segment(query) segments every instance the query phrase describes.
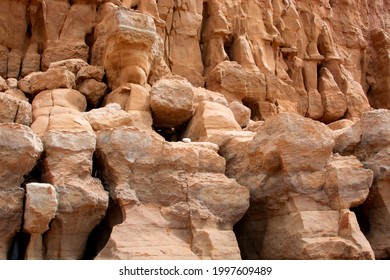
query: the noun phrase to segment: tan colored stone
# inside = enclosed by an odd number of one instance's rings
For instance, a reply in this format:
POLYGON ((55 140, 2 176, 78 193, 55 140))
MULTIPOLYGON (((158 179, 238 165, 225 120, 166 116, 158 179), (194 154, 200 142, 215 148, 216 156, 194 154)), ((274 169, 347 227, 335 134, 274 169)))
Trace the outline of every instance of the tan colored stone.
POLYGON ((85 247, 90 233, 93 229, 102 219, 106 211, 108 204, 108 196, 99 180, 91 176, 92 172, 92 157, 95 147, 96 141, 96 137, 92 130, 85 125, 76 127, 63 124, 63 118, 51 118, 50 124, 47 131, 43 137, 45 148, 44 171, 42 175, 43 182, 47 182, 56 186, 58 195, 58 209, 55 218, 50 224, 50 228, 44 237, 44 242, 46 246, 45 258, 50 259, 81 259, 85 252, 85 247), (74 219, 77 215, 78 219, 74 219))
POLYGON ((32 111, 30 103, 28 101, 22 100, 7 93, 0 93, 0 123, 17 123, 29 126, 32 120, 32 111))
POLYGON ((224 160, 215 151, 219 148, 210 143, 170 143, 162 141, 146 132, 130 127, 123 127, 112 130, 106 130, 99 132, 97 148, 99 158, 105 162, 101 171, 109 187, 112 198, 118 202, 124 215, 122 223, 114 227, 110 239, 105 248, 98 254, 97 259, 240 259, 238 248, 231 227, 242 215, 248 206, 248 190, 224 176, 224 160), (132 176, 124 175, 122 169, 131 169, 132 176), (128 147, 125 149, 118 149, 118 147, 128 147), (152 174, 149 170, 155 170, 152 174))
POLYGON ((92 110, 83 114, 84 118, 90 123, 94 131, 98 131, 103 129, 107 129, 114 128, 122 126, 129 126, 133 125, 132 116, 127 112, 122 110, 119 104, 111 103, 101 108, 92 110))
POLYGON ((321 121, 328 123, 333 122, 343 117, 347 109, 347 100, 343 93, 339 89, 332 75, 329 70, 323 67, 321 68, 319 76, 318 89, 321 95, 323 108, 324 108, 324 114, 321 118, 321 121))
POLYGON ((13 49, 9 52, 8 57, 7 76, 9 78, 18 78, 20 74, 20 70, 23 54, 21 49, 13 49))
POLYGON ((82 82, 82 83, 79 89, 80 93, 81 93, 85 96, 87 100, 89 105, 94 108, 98 105, 106 93, 107 87, 107 85, 94 79, 87 79, 82 82))
POLYGON ((225 157, 227 164, 226 174, 249 188, 251 195, 251 206, 243 219, 236 226, 237 237, 244 258, 289 259, 372 259, 374 254, 360 231, 359 238, 352 239, 353 232, 341 234, 339 228, 346 225, 341 224, 339 210, 357 206, 365 201, 373 178, 372 172, 368 170, 354 157, 332 156, 333 140, 332 131, 323 124, 294 114, 282 113, 267 120, 257 129, 255 137, 233 137, 220 143, 220 153, 225 157))
POLYGON ((187 80, 176 78, 171 78, 167 79, 163 79, 155 83, 151 89, 150 104, 153 115, 153 122, 155 127, 177 127, 188 121, 192 116, 194 112, 194 95, 191 84, 187 80))
POLYGON ((236 121, 233 114, 230 109, 225 106, 218 103, 207 101, 202 101, 198 106, 195 112, 184 133, 183 137, 189 138, 193 141, 203 141, 207 140, 210 136, 218 132, 226 130, 241 130, 240 125, 236 121))
POLYGON ((57 201, 55 188, 49 184, 34 183, 30 183, 26 185, 26 202, 24 216, 24 222, 23 226, 24 230, 30 233, 38 233, 42 234, 49 229, 49 225, 50 221, 54 218, 57 208, 58 201, 57 201))
POLYGON ((29 127, 18 124, 0 124, 0 156, 1 160, 0 179, 0 203, 2 206, 0 212, 0 228, 2 233, 0 237, 0 259, 7 259, 7 254, 10 248, 15 233, 19 232, 21 225, 23 213, 23 205, 24 191, 21 187, 25 176, 31 171, 36 164, 43 150, 43 146, 41 140, 33 132, 29 127))
POLYGON ((206 88, 209 90, 219 92, 225 96, 229 103, 235 100, 242 100, 246 95, 246 86, 245 77, 246 75, 244 70, 239 64, 235 62, 226 61, 219 64, 207 75, 206 80, 206 88))
POLYGON ((87 105, 86 98, 79 92, 75 90, 71 89, 56 89, 52 90, 48 90, 40 92, 34 99, 32 103, 33 111, 40 108, 47 107, 59 106, 68 108, 72 108, 81 112, 86 110, 87 105))
POLYGON ((49 229, 49 224, 55 216, 58 204, 55 188, 51 184, 33 183, 26 184, 26 199, 23 220, 23 230, 31 234, 30 240, 26 252, 25 259, 32 259, 43 260, 43 253, 42 234, 49 229))
POLYGON ((106 42, 101 42, 105 44, 104 51, 104 60, 103 64, 105 68, 108 84, 111 89, 115 89, 125 83, 136 83, 144 86, 147 82, 147 79, 151 69, 152 61, 152 55, 151 51, 153 46, 157 40, 156 28, 152 17, 147 15, 124 9, 119 8, 107 19, 108 23, 103 21, 100 24, 108 25, 109 31, 105 37, 106 42))
POLYGON ((0 76, 0 91, 2 91, 2 92, 7 90, 9 89, 9 85, 7 83, 5 79, 0 76))
POLYGON ((62 60, 50 63, 49 68, 50 69, 63 68, 61 67, 65 66, 67 70, 71 72, 75 75, 83 68, 88 66, 88 63, 81 59, 77 59, 73 58, 74 59, 70 59, 62 60))
POLYGON ((229 106, 230 110, 233 112, 235 119, 240 125, 243 128, 247 126, 249 122, 251 114, 251 110, 245 106, 241 103, 237 101, 233 101, 229 106))
POLYGON ((110 93, 104 98, 103 105, 114 103, 119 104, 121 108, 131 115, 133 121, 133 125, 142 129, 151 130, 153 122, 152 115, 150 107, 150 101, 149 90, 142 86, 135 84, 125 84, 110 93))
POLYGON ((45 90, 49 90, 59 88, 68 88, 70 89, 75 88, 75 77, 73 73, 68 71, 66 67, 56 68, 50 69, 45 72, 31 74, 29 81, 32 93, 35 94, 45 90))
POLYGON ((9 78, 6 80, 8 87, 9 85, 10 89, 14 89, 18 87, 17 82, 19 81, 15 78, 9 78))
POLYGON ((6 90, 5 93, 6 94, 10 96, 12 96, 19 99, 19 100, 29 102, 29 100, 21 90, 14 88, 13 88, 6 90))
POLYGON ((89 79, 93 79, 101 83, 105 74, 104 72, 104 68, 100 66, 96 66, 88 65, 89 66, 82 67, 77 73, 76 78, 76 82, 77 84, 81 84, 84 80, 89 79))
POLYGON ((1 76, 5 78, 7 77, 8 59, 8 55, 9 51, 8 47, 5 46, 0 43, 0 76, 1 76))
POLYGON ((345 129, 352 126, 355 122, 351 120, 347 119, 342 119, 328 124, 326 125, 334 131, 337 130, 345 129))
POLYGON ((198 87, 193 87, 194 97, 194 106, 196 107, 203 101, 209 101, 219 103, 225 106, 228 106, 228 103, 225 97, 221 94, 220 93, 211 91, 204 88, 198 87))

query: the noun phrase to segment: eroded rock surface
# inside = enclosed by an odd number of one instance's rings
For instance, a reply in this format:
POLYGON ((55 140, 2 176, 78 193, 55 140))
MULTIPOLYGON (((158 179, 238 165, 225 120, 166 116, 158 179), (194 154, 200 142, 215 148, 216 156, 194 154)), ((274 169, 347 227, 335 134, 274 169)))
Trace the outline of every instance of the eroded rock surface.
POLYGON ((23 213, 23 203, 25 192, 21 185, 24 181, 24 176, 28 174, 35 166, 43 150, 43 146, 42 142, 32 130, 26 126, 18 124, 0 124, 0 156, 1 160, 0 177, 0 202, 2 206, 0 213, 0 227, 2 233, 0 239, 0 259, 6 259, 11 247, 12 240, 16 233, 21 230, 23 213))
POLYGON ((249 194, 247 188, 238 184, 235 180, 224 177, 225 160, 216 153, 217 147, 210 143, 167 143, 145 132, 135 128, 126 127, 112 130, 103 130, 98 133, 97 150, 101 165, 99 169, 105 185, 110 191, 110 195, 120 206, 123 219, 122 223, 114 227, 109 241, 96 258, 101 259, 240 259, 240 254, 233 230, 233 225, 242 217, 249 205, 249 194))
POLYGON ((0 228, 0 258, 26 259, 112 259, 236 259, 241 258, 346 259, 390 258, 389 211, 389 143, 390 75, 390 3, 382 0, 316 0, 226 0, 73 0, 2 0, 0 4, 0 175, 0 228))
POLYGON ((348 209, 361 204, 366 200, 373 178, 373 172, 365 168, 354 156, 346 157, 331 154, 334 143, 330 129, 323 124, 288 113, 282 113, 267 120, 256 132, 252 138, 237 139, 233 137, 221 145, 221 152, 227 161, 227 176, 237 179, 240 184, 249 187, 251 195, 251 206, 244 218, 236 227, 237 235, 244 257, 253 259, 374 259, 373 251, 358 226, 355 215, 348 209))

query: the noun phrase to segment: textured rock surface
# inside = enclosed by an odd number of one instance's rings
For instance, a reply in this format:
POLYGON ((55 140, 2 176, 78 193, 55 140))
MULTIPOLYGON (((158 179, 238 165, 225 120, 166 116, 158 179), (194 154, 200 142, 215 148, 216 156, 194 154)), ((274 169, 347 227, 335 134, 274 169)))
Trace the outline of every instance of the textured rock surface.
POLYGON ((298 259, 390 259, 389 178, 389 138, 390 80, 390 4, 388 0, 226 0, 44 0, 1 0, 0 5, 0 175, 0 229, 0 258, 23 259, 108 259, 181 259, 293 258, 298 259), (41 227, 37 231, 30 226, 32 221, 41 227))
POLYGON ((240 259, 240 253, 233 232, 233 225, 242 217, 249 205, 249 194, 247 188, 224 176, 225 160, 216 153, 217 147, 212 144, 168 143, 152 136, 146 132, 133 128, 118 128, 114 130, 99 131, 97 148, 98 156, 102 165, 100 169, 104 183, 112 196, 120 206, 123 222, 114 227, 110 239, 98 256, 99 259, 240 259), (130 175, 122 170, 130 170, 130 175))
POLYGON ((51 184, 33 183, 26 184, 26 196, 23 222, 23 230, 31 234, 30 239, 25 258, 28 259, 34 259, 38 260, 43 259, 43 253, 42 236, 49 228, 49 224, 55 216, 58 204, 55 188, 51 184))
POLYGON ((24 181, 24 176, 30 172, 36 164, 43 150, 43 146, 41 141, 29 127, 18 124, 0 124, 0 157, 1 161, 0 176, 0 202, 2 206, 0 212, 0 228, 2 233, 0 239, 0 259, 6 259, 12 243, 15 234, 21 230, 23 213, 23 208, 24 190, 21 185, 24 181))
POLYGON ((286 259, 374 259, 371 247, 358 228, 355 215, 348 209, 364 202, 369 192, 373 177, 372 171, 363 168, 362 164, 354 157, 332 156, 333 140, 331 131, 323 124, 293 114, 283 113, 267 120, 257 131, 253 138, 240 140, 233 138, 221 145, 221 151, 227 162, 227 175, 236 179, 241 184, 249 187, 251 195, 251 206, 243 220, 237 225, 238 239, 245 258, 286 259), (349 232, 343 228, 350 228, 349 232))
POLYGON ((374 183, 370 191, 368 198, 360 208, 361 218, 366 218, 365 223, 365 233, 374 251, 377 258, 390 258, 390 240, 389 219, 390 215, 389 208, 389 171, 390 165, 389 150, 390 142, 389 138, 390 114, 390 110, 379 110, 365 113, 360 120, 344 132, 335 140, 340 144, 336 146, 338 153, 354 154, 359 158, 366 168, 372 169, 374 176, 374 183))

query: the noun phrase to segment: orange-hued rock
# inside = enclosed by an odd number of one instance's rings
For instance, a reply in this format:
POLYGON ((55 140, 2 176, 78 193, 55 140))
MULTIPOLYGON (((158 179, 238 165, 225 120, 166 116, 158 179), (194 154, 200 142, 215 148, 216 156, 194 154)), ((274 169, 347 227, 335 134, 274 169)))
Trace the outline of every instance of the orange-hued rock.
POLYGON ((151 130, 152 125, 153 121, 150 103, 150 90, 140 85, 134 84, 124 84, 104 97, 103 105, 114 103, 119 104, 122 110, 126 111, 131 117, 133 121, 133 125, 142 129, 151 130))
POLYGON ((0 126, 0 182, 0 203, 2 206, 0 212, 0 228, 2 233, 0 237, 0 259, 7 259, 7 255, 11 247, 12 240, 15 235, 20 229, 22 224, 23 210, 23 201, 25 192, 22 186, 25 177, 33 168, 36 164, 43 150, 42 142, 32 130, 26 126, 18 124, 5 124, 1 123, 0 126))
POLYGON ((189 138, 194 141, 207 141, 208 138, 214 134, 226 130, 241 130, 241 126, 237 122, 232 111, 227 107, 219 103, 208 101, 202 101, 198 106, 191 120, 188 124, 183 136, 184 137, 189 138))
POLYGON ((133 125, 133 120, 132 115, 121 109, 120 105, 116 103, 111 103, 103 107, 98 109, 94 109, 90 111, 83 114, 84 118, 90 123, 94 131, 98 131, 103 129, 107 129, 114 128, 121 126, 129 126, 133 125))
POLYGON ((173 74, 183 76, 195 86, 204 86, 203 72, 204 68, 202 61, 202 54, 200 44, 200 34, 202 29, 203 11, 204 6, 202 0, 184 1, 183 2, 177 1, 157 1, 158 22, 157 27, 163 23, 163 30, 159 31, 162 36, 166 47, 164 51, 168 59, 168 64, 173 74))
POLYGON ((66 67, 67 70, 71 72, 75 75, 77 75, 80 70, 88 66, 88 63, 85 61, 81 59, 73 58, 74 59, 70 59, 62 60, 50 63, 49 68, 49 69, 53 69, 57 68, 66 67))
POLYGON ((190 120, 194 112, 194 95, 192 85, 184 79, 171 77, 173 78, 162 79, 155 83, 152 88, 150 94, 150 105, 153 115, 154 127, 177 127, 190 120))
POLYGON ((101 48, 104 52, 97 54, 101 57, 99 61, 105 67, 108 84, 112 90, 125 83, 133 83, 145 86, 155 57, 154 51, 158 43, 158 36, 156 32, 156 27, 152 17, 148 15, 121 8, 116 8, 105 16, 96 28, 107 30, 101 40, 94 44, 103 44, 94 46, 96 52, 101 48))
POLYGON ((92 158, 96 144, 96 136, 89 122, 80 113, 85 110, 87 105, 86 98, 78 91, 71 89, 55 89, 41 92, 34 98, 33 107, 34 122, 31 128, 41 136, 45 146, 45 156, 43 162, 42 181, 54 185, 58 195, 58 209, 55 217, 50 224, 50 228, 44 236, 45 250, 42 258, 49 259, 83 259, 88 238, 93 229, 103 218, 108 206, 108 196, 99 179, 92 177, 92 158), (73 219, 76 215, 79 219, 73 219))
POLYGON ((244 70, 241 65, 236 62, 224 61, 217 65, 208 75, 206 81, 206 88, 209 90, 219 92, 223 94, 229 102, 236 100, 242 100, 246 95, 246 74, 244 70))
POLYGON ((342 153, 355 154, 364 165, 367 168, 371 169, 374 174, 374 183, 370 190, 370 193, 367 199, 361 207, 361 210, 368 219, 369 227, 367 230, 366 235, 375 253, 376 258, 380 259, 389 257, 390 240, 390 232, 388 228, 389 218, 389 207, 387 206, 389 202, 389 172, 390 160, 389 156, 390 148, 389 132, 390 110, 374 110, 363 114, 360 120, 338 137, 338 152, 342 153))
POLYGON ((238 122, 241 127, 245 127, 248 125, 250 118, 251 114, 251 110, 247 107, 243 105, 243 104, 236 100, 231 103, 230 103, 229 107, 232 112, 233 112, 235 119, 238 122))
POLYGON ((32 112, 31 105, 28 101, 15 97, 8 93, 4 93, 0 92, 0 123, 17 123, 29 126, 31 124, 31 120, 32 112))
POLYGON ((52 119, 50 127, 42 138, 45 145, 44 171, 42 174, 42 180, 55 186, 58 194, 58 209, 55 217, 50 224, 50 228, 44 236, 44 242, 46 246, 46 251, 44 255, 46 259, 80 259, 83 257, 89 234, 93 229, 102 219, 106 211, 108 204, 108 195, 101 184, 100 180, 92 177, 92 155, 94 151, 96 142, 96 137, 94 133, 90 131, 92 129, 77 127, 73 128, 63 128, 62 119, 52 119), (79 219, 73 219, 76 215, 79 219))
POLYGON ((81 93, 85 96, 87 100, 89 105, 92 107, 96 107, 100 102, 103 98, 106 93, 107 89, 107 85, 94 79, 85 79, 81 84, 79 88, 80 93, 81 93))
POLYGON ((343 224, 340 210, 347 210, 364 202, 369 192, 373 177, 372 171, 367 169, 354 157, 343 157, 331 154, 334 143, 331 130, 321 123, 294 114, 282 113, 267 120, 257 129, 254 137, 232 137, 228 140, 220 143, 222 155, 228 160, 226 174, 230 177, 236 178, 239 183, 248 187, 251 195, 251 206, 245 216, 236 227, 238 241, 245 258, 255 259, 259 258, 274 259, 373 259, 374 255, 367 241, 357 227, 355 216, 350 215, 347 225, 343 224), (353 230, 340 233, 340 227, 354 228, 353 230), (359 238, 351 237, 358 234, 359 238))
POLYGON ((0 139, 9 139, 1 145, 0 184, 0 206, 0 258, 23 259, 109 259, 113 258, 216 259, 234 258, 273 259, 387 259, 390 254, 389 183, 390 133, 388 111, 379 109, 390 109, 390 5, 388 0, 159 0, 0 0, 0 139), (32 142, 31 130, 43 140, 42 156, 29 154, 26 148, 18 149, 18 143, 32 142), (32 157, 27 169, 22 163, 32 157))
POLYGON ((25 258, 28 259, 35 259, 39 260, 43 259, 43 253, 42 234, 46 232, 49 228, 49 224, 55 216, 58 204, 55 187, 49 184, 35 183, 30 183, 26 185, 26 197, 24 214, 23 219, 23 230, 31 234, 25 258))
POLYGON ((240 259, 240 253, 232 230, 234 224, 242 217, 249 205, 248 189, 240 185, 233 179, 224 176, 225 160, 216 153, 217 146, 210 143, 170 143, 162 141, 146 132, 135 128, 123 127, 112 130, 103 130, 98 133, 97 154, 101 161, 100 171, 105 185, 109 188, 111 197, 118 203, 122 212, 122 222, 114 227, 109 241, 96 258, 101 259, 240 259), (128 176, 123 170, 130 170, 132 175, 128 176))
POLYGON ((328 123, 335 121, 343 117, 347 109, 347 100, 344 94, 340 90, 337 85, 332 75, 328 69, 322 68, 320 71, 319 81, 318 88, 321 95, 323 107, 324 107, 324 114, 321 118, 321 121, 328 123))
POLYGON ((49 69, 45 72, 34 73, 30 74, 29 82, 32 93, 36 94, 44 90, 47 90, 59 88, 67 88, 71 89, 76 87, 75 81, 75 77, 73 73, 67 70, 65 66, 63 67, 53 68, 49 69))

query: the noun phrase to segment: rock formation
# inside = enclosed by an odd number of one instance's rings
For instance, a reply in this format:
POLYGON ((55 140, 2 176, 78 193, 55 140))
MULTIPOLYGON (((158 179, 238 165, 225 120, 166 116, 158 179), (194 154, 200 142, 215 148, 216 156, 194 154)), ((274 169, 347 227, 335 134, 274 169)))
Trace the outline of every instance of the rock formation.
POLYGON ((0 259, 355 259, 390 259, 389 167, 390 53, 390 4, 388 0, 253 0, 136 0, 3 0, 0 4, 0 226, 0 259))

